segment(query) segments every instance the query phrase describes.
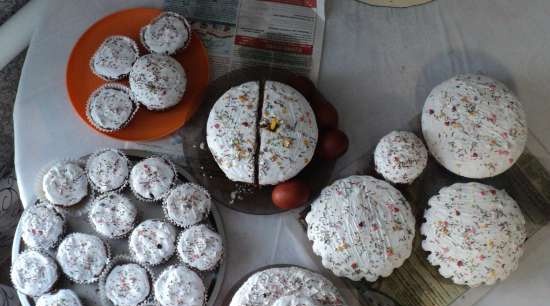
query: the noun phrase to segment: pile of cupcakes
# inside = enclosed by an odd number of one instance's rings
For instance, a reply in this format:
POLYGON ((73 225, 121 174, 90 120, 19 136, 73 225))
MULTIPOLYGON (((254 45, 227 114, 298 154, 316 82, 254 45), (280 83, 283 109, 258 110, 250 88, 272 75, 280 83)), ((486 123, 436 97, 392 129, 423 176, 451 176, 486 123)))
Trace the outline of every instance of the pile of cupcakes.
POLYGON ((109 133, 117 131, 128 125, 141 106, 153 111, 165 111, 177 105, 185 94, 187 83, 187 76, 183 66, 171 56, 185 49, 189 45, 192 35, 189 23, 183 16, 172 12, 163 12, 140 30, 140 43, 148 53, 140 56, 140 49, 135 41, 129 37, 118 35, 107 37, 95 52, 90 60, 90 69, 95 75, 108 82, 96 89, 90 96, 87 103, 86 110, 88 121, 98 130, 109 133), (128 80, 129 86, 120 82, 128 80))
POLYGON ((64 300, 70 306, 82 304, 76 294, 68 288, 59 288, 59 279, 78 284, 98 285, 104 305, 125 306, 143 305, 155 301, 162 306, 187 305, 202 306, 206 304, 207 290, 201 274, 216 270, 222 259, 224 246, 222 237, 214 230, 213 222, 209 220, 212 204, 209 192, 201 186, 179 180, 175 167, 168 158, 156 156, 146 158, 134 164, 121 151, 114 149, 103 149, 89 156, 86 161, 67 160, 54 163, 40 175, 39 201, 25 210, 19 226, 26 249, 16 257, 11 270, 11 277, 15 288, 24 294, 36 298, 40 306, 54 306, 64 300), (140 220, 140 208, 142 206, 157 206, 164 218, 140 220), (88 233, 72 232, 67 222, 69 218, 84 218, 89 226, 88 233), (127 247, 124 254, 112 254, 111 243, 127 240, 127 247), (80 217, 76 212, 84 212, 80 217))

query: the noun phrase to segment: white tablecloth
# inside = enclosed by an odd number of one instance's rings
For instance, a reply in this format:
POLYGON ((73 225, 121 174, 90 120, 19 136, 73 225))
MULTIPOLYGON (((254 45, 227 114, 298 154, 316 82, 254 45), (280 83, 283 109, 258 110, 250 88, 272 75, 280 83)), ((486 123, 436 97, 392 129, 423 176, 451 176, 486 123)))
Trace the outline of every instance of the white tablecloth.
MULTIPOLYGON (((347 155, 339 161, 339 167, 344 166, 374 147, 379 138, 393 129, 416 129, 419 114, 425 98, 434 85, 460 72, 481 72, 502 80, 518 93, 526 108, 530 130, 529 149, 550 169, 550 126, 550 104, 546 100, 550 95, 548 80, 550 64, 550 0, 438 0, 427 5, 408 9, 391 9, 370 7, 351 0, 328 0, 324 52, 319 86, 340 111, 341 127, 350 136, 351 146, 347 155)), ((103 147, 133 148, 136 144, 115 141, 95 133, 75 116, 69 104, 64 82, 67 58, 74 43, 85 29, 102 16, 127 7, 162 5, 160 0, 109 1, 105 0, 49 0, 49 5, 32 38, 23 70, 15 107, 15 160, 21 198, 26 206, 33 198, 37 172, 53 160, 84 155, 103 147)), ((250 216, 234 212, 221 207, 229 239, 227 257, 228 268, 222 295, 243 275, 260 266, 278 263, 294 263, 318 270, 318 259, 311 255, 310 247, 295 221, 296 212, 275 216, 250 216)), ((519 271, 503 284, 494 287, 481 305, 522 305, 545 305, 550 298, 550 263, 539 269, 532 268, 541 263, 534 254, 548 254, 548 249, 532 242, 533 253, 525 257, 519 271), (506 299, 498 298, 506 293, 506 299)), ((161 146, 170 144, 168 140, 152 143, 161 146)), ((480 295, 489 290, 485 288, 473 292, 480 295)))

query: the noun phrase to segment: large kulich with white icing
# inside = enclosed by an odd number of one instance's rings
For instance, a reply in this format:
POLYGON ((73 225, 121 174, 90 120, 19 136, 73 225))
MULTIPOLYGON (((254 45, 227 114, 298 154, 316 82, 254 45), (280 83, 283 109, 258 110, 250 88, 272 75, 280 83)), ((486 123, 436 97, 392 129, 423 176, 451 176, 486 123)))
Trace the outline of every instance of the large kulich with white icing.
POLYGON ((440 164, 455 174, 470 178, 484 178, 496 176, 510 168, 517 160, 523 151, 527 140, 527 126, 525 113, 519 100, 504 84, 487 77, 479 75, 459 75, 439 85, 432 90, 425 103, 422 115, 422 129, 425 140, 430 151, 440 164))
POLYGON ((275 185, 296 176, 311 160, 315 151, 318 137, 318 129, 313 110, 304 96, 291 86, 275 81, 256 82, 242 84, 232 88, 219 98, 211 110, 207 124, 207 143, 217 163, 228 178, 233 181, 249 183, 258 183, 262 185, 275 185))
POLYGON ((415 220, 409 204, 400 192, 388 183, 369 176, 352 176, 337 181, 322 190, 321 195, 312 203, 311 210, 306 217, 308 238, 313 242, 313 251, 322 258, 322 264, 336 275, 346 277, 356 281, 364 278, 368 281, 375 281, 379 276, 387 277, 411 255, 413 238, 415 233, 415 220))

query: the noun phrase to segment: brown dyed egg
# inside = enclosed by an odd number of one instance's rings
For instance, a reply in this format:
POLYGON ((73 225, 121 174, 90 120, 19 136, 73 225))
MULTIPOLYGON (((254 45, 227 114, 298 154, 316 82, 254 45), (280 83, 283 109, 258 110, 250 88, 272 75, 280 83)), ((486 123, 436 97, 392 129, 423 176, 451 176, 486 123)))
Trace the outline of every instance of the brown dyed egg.
POLYGON ((319 93, 315 93, 311 101, 311 105, 314 112, 315 113, 318 126, 322 129, 334 128, 334 129, 338 127, 338 115, 337 111, 333 105, 329 102, 319 93))
POLYGON ((294 75, 289 78, 288 83, 291 86, 297 90, 308 100, 310 100, 315 92, 316 92, 316 88, 312 81, 308 78, 304 76, 298 75, 294 75))
POLYGON ((279 184, 272 190, 272 202, 278 207, 282 209, 290 209, 299 207, 307 202, 309 199, 311 191, 308 185, 300 180, 296 179, 292 179, 290 180, 279 184))
POLYGON ((349 141, 346 135, 341 131, 337 129, 331 129, 322 133, 318 145, 318 152, 320 157, 325 160, 334 160, 338 158, 344 154, 348 149, 349 141))

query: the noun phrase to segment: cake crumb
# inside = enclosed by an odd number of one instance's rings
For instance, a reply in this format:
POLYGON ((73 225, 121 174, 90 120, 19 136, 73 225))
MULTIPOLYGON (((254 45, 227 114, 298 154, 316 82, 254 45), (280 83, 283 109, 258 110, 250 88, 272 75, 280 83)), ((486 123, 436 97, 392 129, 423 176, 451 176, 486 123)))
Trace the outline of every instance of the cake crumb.
POLYGON ((203 142, 201 142, 199 146, 199 147, 201 150, 205 150, 205 143, 203 142))

